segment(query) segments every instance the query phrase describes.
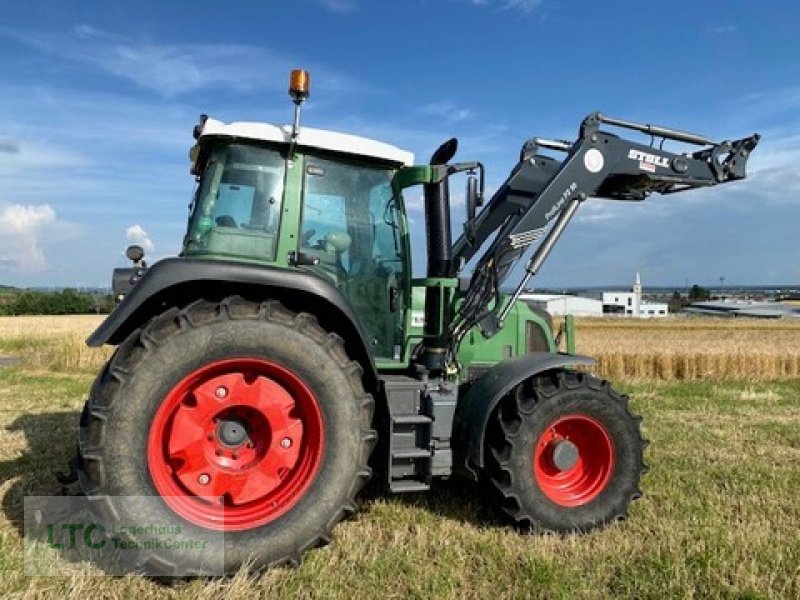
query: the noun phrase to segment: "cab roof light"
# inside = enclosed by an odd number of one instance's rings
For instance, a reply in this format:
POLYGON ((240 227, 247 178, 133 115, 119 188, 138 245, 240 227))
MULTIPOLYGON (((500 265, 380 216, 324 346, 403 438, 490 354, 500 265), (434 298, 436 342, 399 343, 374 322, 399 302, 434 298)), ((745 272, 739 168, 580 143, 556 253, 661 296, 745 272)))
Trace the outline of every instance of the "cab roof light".
POLYGON ((297 104, 301 104, 310 94, 310 77, 309 72, 303 69, 295 69, 291 71, 290 77, 289 94, 296 105, 297 104))

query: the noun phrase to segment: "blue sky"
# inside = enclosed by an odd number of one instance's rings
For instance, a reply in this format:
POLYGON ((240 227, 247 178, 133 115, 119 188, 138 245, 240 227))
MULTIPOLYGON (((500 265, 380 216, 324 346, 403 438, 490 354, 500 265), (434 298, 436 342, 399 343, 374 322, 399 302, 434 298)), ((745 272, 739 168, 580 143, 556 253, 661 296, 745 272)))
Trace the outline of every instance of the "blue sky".
MULTIPOLYGON (((580 120, 591 111, 691 130, 719 139, 762 133, 765 137, 752 159, 748 181, 636 203, 587 202, 540 274, 538 286, 555 287, 628 283, 639 269, 646 285, 733 283, 800 284, 800 40, 800 5, 795 2, 604 2, 552 0, 312 0, 245 2, 51 1, 0 3, 0 283, 19 285, 107 285, 112 267, 126 264, 122 253, 130 239, 148 244, 153 258, 178 252, 193 184, 187 156, 191 129, 201 111, 223 120, 290 121, 292 108, 285 91, 289 69, 301 66, 311 70, 313 90, 303 118, 307 125, 366 135, 414 151, 423 163, 440 142, 455 134, 460 140, 459 160, 480 159, 487 165, 490 189, 500 184, 514 164, 522 143, 531 136, 574 138, 580 120)), ((420 198, 409 197, 418 270, 424 265, 420 198)))

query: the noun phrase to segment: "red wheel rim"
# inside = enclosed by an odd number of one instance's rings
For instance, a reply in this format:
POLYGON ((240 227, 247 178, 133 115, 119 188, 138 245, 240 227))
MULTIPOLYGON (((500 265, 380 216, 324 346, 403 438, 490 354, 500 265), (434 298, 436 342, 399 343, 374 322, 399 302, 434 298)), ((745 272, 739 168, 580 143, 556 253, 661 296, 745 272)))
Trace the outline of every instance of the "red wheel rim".
POLYGON ((611 477, 614 465, 614 451, 610 437, 605 427, 597 421, 587 416, 574 414, 562 417, 551 424, 540 437, 534 450, 533 467, 535 478, 541 490, 550 500, 559 505, 569 507, 581 506, 596 498, 606 487, 611 477), (557 455, 561 450, 561 458, 557 455))
POLYGON ((237 358, 212 362, 194 371, 177 383, 167 395, 154 416, 149 433, 147 453, 149 470, 156 489, 173 511, 192 523, 211 529, 237 531, 251 529, 271 522, 292 508, 306 492, 319 470, 324 442, 321 411, 312 392, 292 371, 266 360, 257 358, 237 358))

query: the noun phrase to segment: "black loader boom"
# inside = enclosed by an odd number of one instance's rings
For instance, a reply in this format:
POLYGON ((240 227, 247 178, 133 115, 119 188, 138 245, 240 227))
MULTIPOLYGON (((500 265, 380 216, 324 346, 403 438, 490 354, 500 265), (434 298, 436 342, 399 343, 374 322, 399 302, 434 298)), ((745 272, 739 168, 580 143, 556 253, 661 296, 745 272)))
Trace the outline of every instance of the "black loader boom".
POLYGON ((715 142, 704 136, 659 126, 635 123, 592 112, 581 124, 578 139, 573 142, 532 138, 523 145, 518 163, 481 213, 465 227, 465 232, 454 244, 453 261, 461 269, 496 231, 496 236, 476 264, 464 301, 450 328, 450 348, 456 348, 462 337, 477 323, 486 337, 491 337, 500 328, 513 302, 501 302, 499 288, 530 245, 540 242, 525 268, 525 273, 512 298, 516 299, 532 276, 536 274, 582 201, 590 197, 635 201, 645 200, 652 192, 667 194, 745 178, 746 161, 761 137, 757 134, 734 141, 715 142), (650 135, 650 145, 638 143, 600 129, 603 123, 620 128, 638 131, 650 135), (703 147, 695 152, 674 153, 663 149, 666 139, 703 147), (561 161, 539 153, 544 149, 565 153, 566 157, 561 161))

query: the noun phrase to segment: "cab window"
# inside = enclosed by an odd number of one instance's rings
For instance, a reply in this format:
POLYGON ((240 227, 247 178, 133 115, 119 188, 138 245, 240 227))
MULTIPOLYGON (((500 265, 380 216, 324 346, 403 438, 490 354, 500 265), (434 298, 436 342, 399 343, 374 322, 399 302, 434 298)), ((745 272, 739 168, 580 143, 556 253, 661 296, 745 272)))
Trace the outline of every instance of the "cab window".
POLYGON ((398 205, 391 184, 395 169, 310 156, 305 157, 303 206, 301 217, 300 250, 319 259, 317 271, 332 282, 348 297, 369 336, 375 355, 387 358, 396 358, 403 340, 403 295, 406 285, 406 265, 398 205))
POLYGON ((211 254, 230 255, 274 261, 284 178, 284 159, 277 150, 240 144, 231 144, 217 148, 212 152, 203 172, 198 190, 185 249, 186 254, 211 254))

